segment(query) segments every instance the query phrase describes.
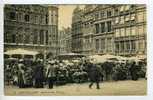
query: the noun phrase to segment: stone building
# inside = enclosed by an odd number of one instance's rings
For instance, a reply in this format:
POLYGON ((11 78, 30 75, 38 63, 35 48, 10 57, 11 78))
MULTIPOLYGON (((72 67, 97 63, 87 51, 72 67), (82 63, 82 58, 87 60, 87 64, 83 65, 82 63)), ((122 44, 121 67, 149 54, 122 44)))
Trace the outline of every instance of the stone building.
POLYGON ((59 44, 60 50, 59 54, 71 53, 71 47, 72 41, 71 37, 72 39, 71 32, 71 28, 69 27, 67 28, 63 28, 63 29, 59 31, 59 37, 58 35, 59 40, 59 44))
POLYGON ((129 55, 142 54, 146 54, 146 45, 147 47, 146 41, 147 43, 146 38, 147 34, 146 27, 146 19, 147 21, 146 14, 146 6, 144 5, 119 5, 115 7, 116 11, 114 16, 115 16, 114 22, 115 22, 114 28, 115 36, 114 34, 115 39, 114 44, 115 42, 115 54, 122 55, 129 55))
MULTIPOLYGON (((121 5, 85 5, 84 9, 78 11, 78 15, 82 15, 79 22, 83 24, 81 26, 82 38, 77 37, 79 38, 78 39, 74 41, 78 41, 80 39, 84 40, 83 41, 81 45, 82 49, 83 48, 81 52, 80 53, 92 55, 90 54, 105 54, 126 55, 146 54, 146 38, 147 34, 146 27, 146 5, 139 5, 141 4, 133 5, 127 5, 123 4, 121 5)), ((72 35, 76 34, 78 29, 74 28, 74 25, 76 25, 72 23, 72 30, 76 29, 76 31, 73 31, 72 35)), ((72 46, 72 50, 77 47, 78 44, 72 46)), ((77 13, 75 10, 75 15, 77 15, 77 13)), ((72 21, 73 22, 74 18, 72 21)))
POLYGON ((113 24, 114 16, 114 6, 112 5, 97 5, 97 6, 94 10, 94 21, 93 23, 95 27, 94 41, 95 47, 95 53, 100 54, 107 54, 105 53, 113 54, 114 52, 114 32, 113 28, 114 22, 113 24))
POLYGON ((82 18, 83 10, 79 8, 81 7, 77 6, 74 10, 73 12, 72 19, 72 52, 77 53, 82 53, 83 49, 83 33, 82 29, 83 27, 82 22, 82 18))
POLYGON ((5 5, 4 10, 4 51, 10 50, 18 48, 22 48, 24 49, 37 51, 43 54, 48 54, 55 55, 57 54, 57 50, 58 28, 58 8, 55 6, 35 5, 5 5))
POLYGON ((92 47, 94 47, 94 43, 92 42, 94 42, 93 38, 95 30, 94 29, 94 22, 93 24, 94 20, 94 16, 93 12, 94 12, 95 5, 85 5, 83 13, 84 13, 82 18, 83 22, 82 20, 83 27, 82 32, 83 30, 83 52, 81 53, 86 54, 92 54, 94 52, 94 48, 92 47))

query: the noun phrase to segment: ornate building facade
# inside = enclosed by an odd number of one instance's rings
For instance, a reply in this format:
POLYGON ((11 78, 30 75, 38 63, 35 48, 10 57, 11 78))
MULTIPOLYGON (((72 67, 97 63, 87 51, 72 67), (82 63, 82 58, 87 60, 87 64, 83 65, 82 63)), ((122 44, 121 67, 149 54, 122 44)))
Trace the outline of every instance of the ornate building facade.
POLYGON ((99 54, 103 54, 107 53, 112 54, 114 53, 114 33, 113 26, 114 22, 113 24, 114 16, 114 10, 113 5, 97 5, 97 6, 94 10, 94 23, 93 23, 95 27, 94 42, 95 46, 95 50, 94 52, 99 54))
POLYGON ((82 18, 83 14, 82 16, 83 12, 83 10, 78 7, 80 6, 78 6, 74 9, 72 19, 72 52, 77 53, 82 53, 83 51, 83 33, 82 28, 83 30, 82 18))
POLYGON ((82 22, 83 26, 83 30, 82 28, 83 32, 83 53, 86 54, 92 54, 94 52, 94 48, 92 48, 90 47, 94 47, 94 42, 93 38, 95 30, 94 29, 94 22, 93 24, 94 20, 94 16, 93 12, 95 7, 95 5, 85 5, 84 12, 83 10, 84 15, 83 13, 83 21, 82 22))
POLYGON ((39 52, 47 54, 52 53, 50 54, 56 55, 58 51, 57 52, 58 45, 57 47, 58 40, 57 42, 58 36, 58 8, 55 6, 34 5, 33 5, 5 5, 4 10, 4 51, 10 50, 18 48, 22 48, 30 50, 34 50, 39 52))
POLYGON ((139 54, 146 54, 147 49, 146 51, 147 46, 146 41, 147 43, 146 35, 147 37, 146 24, 147 20, 146 15, 146 6, 144 5, 119 5, 115 7, 116 10, 114 22, 115 22, 114 28, 115 36, 114 34, 115 39, 114 44, 115 42, 115 53, 119 55, 127 55, 132 54, 130 55, 139 54))
MULTIPOLYGON (((86 5, 83 10, 78 12, 81 13, 82 17, 80 18, 82 26, 82 38, 83 42, 82 46, 83 48, 81 53, 90 55, 93 54, 109 54, 122 55, 126 56, 127 55, 146 54, 146 38, 147 34, 146 27, 146 19, 147 21, 146 14, 146 5, 142 5, 138 4, 139 5, 86 5)), ((72 49, 76 46, 79 44, 75 44, 77 45, 72 46, 72 49)), ((72 31, 74 27, 75 26, 72 26, 72 31)), ((76 32, 72 33, 75 34, 76 32)), ((73 22, 72 25, 74 25, 73 22)))
POLYGON ((71 30, 71 28, 69 27, 67 28, 63 28, 63 29, 59 31, 59 37, 58 35, 59 39, 59 44, 60 50, 59 54, 71 53, 71 47, 72 41, 71 37, 72 39, 71 33, 72 35, 71 30))

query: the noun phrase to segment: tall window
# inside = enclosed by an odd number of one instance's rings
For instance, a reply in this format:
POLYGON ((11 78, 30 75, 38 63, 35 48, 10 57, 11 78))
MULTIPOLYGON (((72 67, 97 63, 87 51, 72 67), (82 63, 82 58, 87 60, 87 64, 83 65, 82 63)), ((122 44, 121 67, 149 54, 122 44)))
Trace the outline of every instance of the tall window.
POLYGON ((33 36, 34 34, 33 38, 34 36, 33 40, 33 44, 37 44, 38 39, 38 35, 37 30, 34 30, 33 36))
POLYGON ((39 16, 37 15, 35 15, 35 23, 38 24, 39 22, 39 16))
POLYGON ((120 19, 120 24, 124 24, 124 16, 121 16, 120 19))
POLYGON ((103 12, 105 11, 101 12, 101 18, 104 18, 105 16, 105 12, 103 12))
POLYGON ((136 49, 136 42, 135 41, 131 41, 131 49, 134 50, 136 49))
POLYGON ((124 37, 125 35, 125 29, 123 28, 121 28, 121 37, 124 37))
POLYGON ((119 42, 116 42, 115 45, 115 51, 118 52, 119 52, 119 42))
POLYGON ((130 49, 130 42, 128 40, 126 43, 126 48, 128 52, 130 49))
POLYGON ((30 42, 30 33, 29 35, 30 30, 28 29, 23 30, 25 31, 24 38, 24 43, 28 43, 27 44, 30 42))
POLYGON ((14 12, 10 12, 9 19, 14 20, 16 19, 16 13, 14 12))
POLYGON ((22 21, 22 13, 18 13, 17 17, 18 15, 18 21, 22 21))
POLYGON ((40 44, 44 44, 44 31, 42 29, 40 32, 40 37, 39 35, 40 39, 40 44))
POLYGON ((95 15, 95 19, 98 19, 99 17, 99 13, 96 13, 95 15))
POLYGON ((120 29, 116 29, 115 34, 116 37, 120 37, 120 29))
POLYGON ((125 17, 125 21, 129 21, 130 19, 130 15, 126 15, 125 17))
POLYGON ((99 51, 99 39, 96 39, 96 51, 99 51))
POLYGON ((120 51, 123 52, 125 48, 124 42, 122 40, 120 43, 121 46, 120 51))
POLYGON ((135 14, 131 14, 131 20, 135 20, 135 14))
POLYGON ((23 34, 23 29, 22 28, 18 28, 18 38, 17 36, 18 40, 18 43, 23 43, 23 36, 22 32, 23 34))
POLYGON ((113 39, 109 38, 107 40, 107 48, 108 52, 111 52, 112 50, 112 40, 113 39))
POLYGON ((119 17, 116 17, 115 19, 115 23, 118 24, 119 22, 119 17))
POLYGON ((107 11, 107 17, 111 17, 112 16, 112 12, 111 11, 107 11))
POLYGON ((114 15, 118 15, 119 11, 118 9, 115 9, 115 11, 114 15))
POLYGON ((10 39, 11 41, 10 37, 9 32, 5 32, 4 35, 4 42, 6 43, 10 43, 10 39))
POLYGON ((145 11, 144 14, 144 21, 147 21, 147 16, 145 11))
POLYGON ((105 32, 105 23, 101 23, 101 33, 105 32))
POLYGON ((144 20, 143 12, 139 12, 137 15, 138 22, 143 22, 144 20))
POLYGON ((121 6, 120 8, 120 12, 123 12, 124 10, 124 6, 121 6))
POLYGON ((16 41, 16 35, 14 34, 12 34, 12 43, 15 43, 16 41))
POLYGON ((25 36, 25 43, 29 44, 30 42, 30 37, 29 33, 26 33, 25 36))
POLYGON ((136 27, 131 27, 131 35, 136 35, 136 27))
POLYGON ((105 39, 101 39, 101 50, 103 51, 105 48, 105 39))
POLYGON ((139 43, 139 49, 141 50, 145 49, 145 41, 144 40, 140 40, 139 43))
POLYGON ((29 15, 25 15, 25 17, 24 18, 26 22, 29 22, 30 18, 29 19, 29 15))
POLYGON ((144 35, 144 26, 138 26, 138 31, 139 35, 144 35))
POLYGON ((96 33, 99 33, 99 24, 95 24, 96 28, 96 33))
POLYGON ((48 36, 48 31, 46 31, 46 45, 48 45, 48 38, 49 34, 48 36))
POLYGON ((130 27, 128 27, 126 28, 126 32, 125 36, 130 36, 131 32, 130 34, 130 27))
POLYGON ((112 28, 111 21, 108 21, 107 24, 107 31, 110 32, 111 32, 112 28))

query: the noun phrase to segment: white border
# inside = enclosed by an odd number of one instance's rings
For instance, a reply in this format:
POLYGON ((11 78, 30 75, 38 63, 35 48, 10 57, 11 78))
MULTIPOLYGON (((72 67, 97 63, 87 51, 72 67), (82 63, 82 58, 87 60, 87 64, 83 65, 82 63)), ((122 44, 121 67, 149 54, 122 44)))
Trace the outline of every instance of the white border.
POLYGON ((123 4, 127 3, 128 4, 135 3, 139 4, 137 3, 141 4, 140 3, 142 4, 143 2, 143 4, 148 2, 148 0, 1 0, 5 3, 19 3, 17 4, 24 3, 28 3, 26 4, 31 3, 29 4, 34 3, 41 4, 39 3, 44 4, 109 4, 116 3, 114 4, 118 3, 123 4))
POLYGON ((153 97, 153 59, 153 45, 152 41, 153 39, 153 23, 152 25, 153 20, 153 16, 151 4, 151 0, 147 1, 149 0, 72 0, 74 1, 70 0, 1 0, 0 3, 0 41, 0 58, 1 56, 0 65, 0 100, 35 100, 33 99, 42 100, 61 100, 59 99, 66 100, 102 100, 100 99, 107 100, 145 100, 151 100, 153 97), (147 42, 147 46, 148 68, 148 89, 148 95, 146 96, 4 96, 3 87, 3 8, 4 4, 147 4, 148 26, 147 42))

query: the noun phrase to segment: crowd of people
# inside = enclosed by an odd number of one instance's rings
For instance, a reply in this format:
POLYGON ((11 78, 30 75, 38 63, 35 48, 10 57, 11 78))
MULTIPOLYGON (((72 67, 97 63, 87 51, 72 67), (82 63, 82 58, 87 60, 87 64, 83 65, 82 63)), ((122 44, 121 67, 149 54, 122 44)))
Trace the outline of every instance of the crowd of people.
MULTIPOLYGON (((42 88, 46 86, 47 84, 48 88, 53 88, 54 85, 62 85, 68 83, 75 83, 90 82, 89 87, 90 88, 92 88, 93 83, 96 83, 97 89, 100 89, 99 82, 109 79, 107 77, 113 73, 114 76, 111 77, 113 77, 116 75, 118 79, 128 79, 125 75, 129 74, 130 75, 132 80, 137 80, 139 77, 140 76, 136 73, 142 69, 142 67, 140 67, 134 62, 130 63, 132 64, 126 63, 115 63, 115 64, 108 62, 104 64, 98 64, 94 63, 89 60, 81 60, 78 62, 73 62, 69 63, 69 64, 61 60, 52 60, 44 61, 41 59, 37 59, 36 61, 20 59, 20 60, 15 61, 10 63, 5 63, 4 69, 5 73, 5 84, 12 85, 12 84, 17 86, 20 88, 32 87, 37 88, 42 88), (127 70, 127 69, 124 68, 128 68, 128 73, 127 70), (123 66, 123 70, 122 68, 123 66)), ((145 70, 144 73, 146 70, 145 68, 145 70)))

